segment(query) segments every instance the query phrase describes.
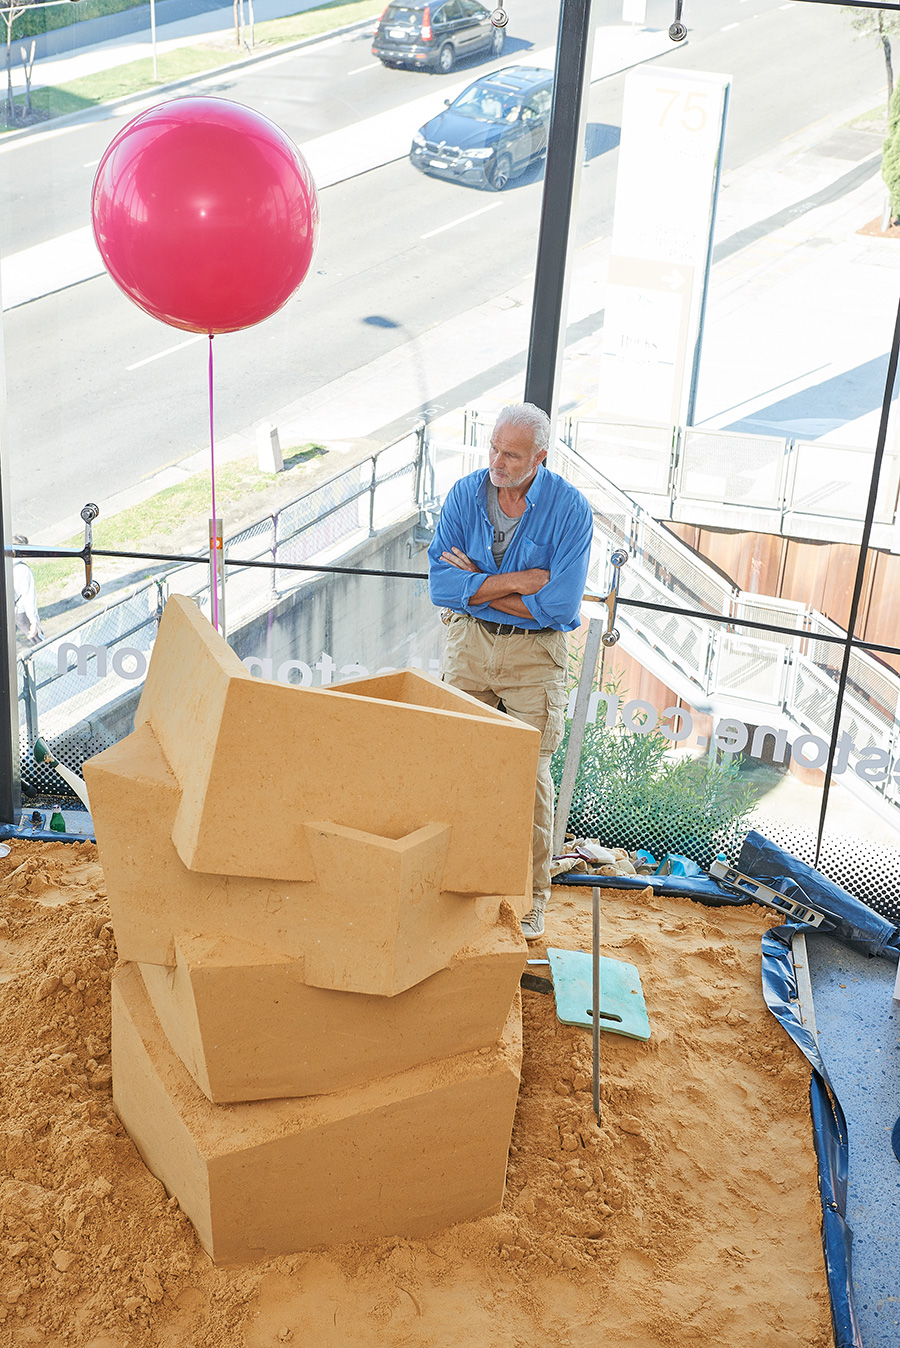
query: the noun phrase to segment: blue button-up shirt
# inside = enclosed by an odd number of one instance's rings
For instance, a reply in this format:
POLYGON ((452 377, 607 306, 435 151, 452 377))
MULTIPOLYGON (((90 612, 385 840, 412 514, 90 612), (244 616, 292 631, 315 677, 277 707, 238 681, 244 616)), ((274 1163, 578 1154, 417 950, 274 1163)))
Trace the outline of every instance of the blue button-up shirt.
POLYGON ((435 605, 491 621, 518 626, 526 630, 549 628, 568 632, 580 626, 580 606, 586 580, 593 532, 592 510, 585 497, 566 480, 541 465, 526 495, 526 507, 498 569, 492 555, 493 529, 487 510, 488 469, 478 470, 455 483, 444 502, 434 540, 428 550, 430 565, 430 596, 435 605), (550 572, 550 581, 535 594, 521 597, 532 617, 530 621, 484 604, 468 603, 488 575, 526 570, 539 567, 550 572), (479 569, 479 573, 463 571, 441 560, 441 553, 459 547, 479 569))

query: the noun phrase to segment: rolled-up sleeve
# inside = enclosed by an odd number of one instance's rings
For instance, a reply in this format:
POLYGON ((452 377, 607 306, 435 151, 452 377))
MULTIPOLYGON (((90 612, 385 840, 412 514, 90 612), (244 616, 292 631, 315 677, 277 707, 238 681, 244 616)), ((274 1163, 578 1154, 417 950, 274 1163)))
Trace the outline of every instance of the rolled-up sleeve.
POLYGON ((440 555, 456 547, 466 551, 470 531, 460 509, 460 493, 456 485, 450 491, 442 507, 434 539, 428 549, 429 564, 429 590, 432 604, 465 612, 471 598, 484 581, 484 574, 464 571, 442 560, 440 555))
POLYGON ((549 565, 550 581, 533 595, 522 596, 524 604, 540 626, 567 629, 577 624, 588 571, 593 533, 593 518, 591 509, 586 499, 575 499, 575 506, 562 528, 549 565))

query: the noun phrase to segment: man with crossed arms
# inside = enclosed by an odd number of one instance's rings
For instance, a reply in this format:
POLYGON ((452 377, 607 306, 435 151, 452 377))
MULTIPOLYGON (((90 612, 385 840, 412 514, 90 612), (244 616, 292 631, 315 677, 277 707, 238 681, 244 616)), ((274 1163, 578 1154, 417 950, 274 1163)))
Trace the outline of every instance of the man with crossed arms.
POLYGON ((521 924, 527 941, 537 940, 544 934, 544 914, 550 891, 554 791, 549 762, 564 732, 569 632, 580 626, 580 605, 587 574, 593 529, 591 506, 576 488, 544 466, 550 439, 550 420, 540 408, 528 403, 508 405, 499 414, 491 438, 488 467, 459 480, 447 495, 429 552, 431 600, 440 607, 447 630, 442 670, 443 680, 537 728, 541 733, 533 825, 533 907, 521 924))

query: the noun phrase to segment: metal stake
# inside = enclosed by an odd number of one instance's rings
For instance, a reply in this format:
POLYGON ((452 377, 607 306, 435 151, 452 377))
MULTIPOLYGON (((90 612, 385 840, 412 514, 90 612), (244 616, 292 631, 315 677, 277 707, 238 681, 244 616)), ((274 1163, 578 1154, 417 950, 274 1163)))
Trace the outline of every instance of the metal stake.
POLYGON ((209 530, 210 605, 210 620, 216 612, 218 616, 218 629, 223 638, 227 640, 227 633, 225 607, 225 592, 226 580, 224 558, 223 524, 221 518, 214 519, 210 518, 208 522, 209 530))
POLYGON ((585 644, 582 666, 556 806, 553 836, 553 854, 562 852, 565 832, 577 777, 600 646, 610 648, 618 642, 620 636, 614 626, 621 570, 628 560, 628 553, 623 549, 615 549, 610 559, 613 570, 613 585, 608 595, 603 597, 588 595, 583 597, 606 605, 607 617, 605 630, 600 619, 590 619, 585 644))
POLYGON ((600 619, 590 619, 585 644, 582 664, 557 801, 554 823, 553 844, 553 854, 561 854, 577 776, 592 691, 602 639, 603 623, 600 619))
POLYGON ((592 1058, 593 1106, 597 1119, 598 1127, 602 1126, 601 1119, 599 1069, 600 1015, 600 887, 592 887, 592 980, 593 984, 592 1001, 592 1058))

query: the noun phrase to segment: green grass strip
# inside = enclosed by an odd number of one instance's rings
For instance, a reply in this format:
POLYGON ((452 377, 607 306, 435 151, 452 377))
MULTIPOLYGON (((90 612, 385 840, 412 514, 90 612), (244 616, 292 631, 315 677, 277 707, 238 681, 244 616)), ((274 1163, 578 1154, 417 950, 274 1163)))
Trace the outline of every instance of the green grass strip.
MULTIPOLYGON (((98 548, 140 551, 191 551, 199 555, 206 546, 200 530, 196 544, 186 549, 172 541, 173 535, 192 520, 200 521, 210 516, 210 480, 208 471, 197 473, 127 509, 97 521, 93 528, 93 543, 98 548)), ((247 525, 247 500, 297 477, 296 497, 304 491, 303 470, 306 464, 320 457, 324 450, 320 445, 311 443, 285 451, 284 470, 280 475, 260 472, 251 458, 221 465, 216 472, 217 512, 225 518, 230 510, 240 510, 241 521, 237 528, 226 526, 226 535, 235 533, 247 525)), ((39 605, 57 600, 62 589, 73 588, 84 572, 81 561, 47 559, 29 563, 34 574, 39 605)), ((81 547, 84 536, 79 534, 63 541, 62 547, 81 547)), ((264 505, 259 513, 262 518, 269 511, 264 505)), ((103 559, 98 559, 94 568, 100 568, 103 559)))
MULTIPOLYGON (((242 48, 202 44, 159 53, 157 61, 157 77, 154 81, 151 56, 120 66, 79 78, 58 86, 49 86, 34 90, 31 95, 31 107, 47 120, 122 98, 137 95, 245 58, 249 52, 242 48)), ((353 0, 349 3, 332 2, 295 15, 255 24, 253 53, 316 36, 365 18, 377 16, 383 7, 381 0, 353 0)), ((23 107, 24 95, 17 95, 16 104, 23 107)))

